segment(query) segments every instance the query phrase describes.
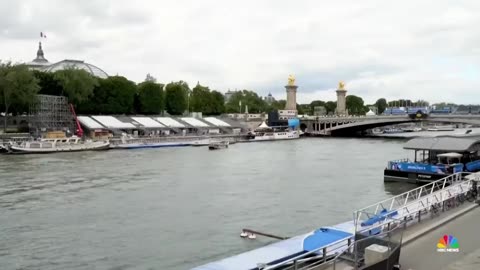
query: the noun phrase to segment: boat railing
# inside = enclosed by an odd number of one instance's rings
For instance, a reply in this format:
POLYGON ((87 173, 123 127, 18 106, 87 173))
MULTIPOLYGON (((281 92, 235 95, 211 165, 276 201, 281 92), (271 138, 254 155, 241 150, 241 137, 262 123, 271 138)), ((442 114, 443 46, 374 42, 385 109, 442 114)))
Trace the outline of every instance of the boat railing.
POLYGON ((379 244, 386 245, 390 253, 397 247, 401 245, 403 230, 407 227, 403 225, 406 221, 393 218, 388 218, 388 223, 384 225, 379 225, 373 226, 369 229, 374 229, 382 227, 382 231, 374 235, 367 234, 363 231, 351 236, 347 239, 343 239, 300 255, 279 263, 272 265, 259 266, 259 269, 266 270, 278 269, 287 270, 302 270, 313 269, 322 266, 329 266, 333 265, 334 270, 338 262, 345 261, 354 262, 354 266, 359 266, 363 261, 364 250, 368 246, 375 243, 379 244))
POLYGON ((464 177, 472 173, 459 172, 448 176, 442 179, 430 183, 403 193, 393 197, 379 202, 358 210, 354 212, 355 231, 359 231, 363 227, 365 227, 365 221, 371 220, 376 217, 378 225, 383 225, 386 221, 386 217, 393 214, 397 218, 402 218, 411 217, 419 212, 430 210, 433 206, 446 200, 453 196, 464 194, 470 189, 475 179, 464 177))
POLYGON ((404 158, 402 159, 392 160, 388 162, 388 169, 393 169, 394 166, 392 165, 399 163, 407 163, 411 162, 409 158, 404 158))
POLYGON ((280 269, 284 270, 293 269, 298 270, 300 264, 304 264, 309 261, 315 260, 316 261, 320 261, 320 263, 325 263, 333 258, 337 254, 341 253, 349 246, 350 246, 354 239, 354 235, 353 235, 347 239, 343 239, 302 254, 281 262, 276 264, 270 265, 263 265, 259 264, 259 269, 266 270, 280 269))

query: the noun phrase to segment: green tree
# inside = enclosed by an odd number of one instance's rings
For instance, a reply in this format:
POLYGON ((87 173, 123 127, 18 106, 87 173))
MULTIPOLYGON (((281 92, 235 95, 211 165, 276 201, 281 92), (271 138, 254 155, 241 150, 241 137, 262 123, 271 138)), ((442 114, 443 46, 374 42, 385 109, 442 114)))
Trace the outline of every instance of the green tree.
POLYGON ((172 115, 180 115, 184 113, 187 109, 188 103, 187 96, 190 90, 187 83, 182 81, 177 82, 173 82, 166 85, 165 92, 165 107, 168 113, 172 115))
POLYGON ((422 107, 429 106, 429 102, 424 100, 420 100, 422 99, 416 101, 416 103, 415 101, 413 105, 416 106, 420 106, 422 107))
POLYGON ((348 95, 346 98, 346 108, 348 109, 348 113, 352 115, 365 115, 366 111, 365 112, 365 107, 363 99, 357 96, 353 95, 348 95))
POLYGON ((60 84, 58 80, 55 79, 55 77, 54 73, 35 70, 34 69, 33 73, 38 80, 38 85, 39 83, 40 89, 39 94, 52 95, 58 96, 62 95, 63 91, 62 85, 60 84))
POLYGON ((311 110, 310 104, 297 104, 297 110, 298 114, 302 115, 306 114, 311 115, 313 115, 313 110, 311 110))
POLYGON ((95 87, 98 83, 97 79, 87 72, 81 69, 69 68, 70 69, 59 70, 54 73, 54 77, 62 87, 63 91, 62 95, 63 94, 67 96, 70 102, 76 105, 88 99, 93 93, 95 87))
POLYGON ((209 88, 198 84, 192 89, 189 104, 191 110, 195 112, 201 112, 204 114, 212 114, 213 110, 213 96, 212 96, 209 88))
POLYGON ((336 109, 337 103, 334 101, 327 101, 325 104, 326 113, 329 114, 334 114, 336 109))
POLYGON ((324 101, 319 100, 315 100, 310 103, 310 112, 312 116, 314 112, 314 108, 318 106, 324 106, 325 108, 325 104, 326 105, 324 101))
POLYGON ((447 107, 453 108, 451 107, 457 107, 458 105, 454 103, 450 103, 440 102, 442 103, 436 103, 431 105, 434 106, 438 109, 444 108, 447 107))
POLYGON ((379 99, 375 102, 374 106, 376 106, 378 110, 378 114, 382 114, 384 112, 388 105, 386 100, 385 98, 381 98, 379 99))
POLYGON ((26 65, 12 65, 9 63, 0 63, 0 95, 5 113, 4 122, 4 132, 6 132, 7 126, 7 120, 10 109, 12 105, 25 107, 34 102, 35 102, 36 96, 40 88, 38 84, 38 81, 26 65))
POLYGON ((286 106, 286 100, 275 100, 270 104, 266 104, 266 108, 265 111, 268 112, 282 110, 284 110, 286 106))
POLYGON ((138 85, 138 96, 140 104, 140 108, 141 113, 146 114, 160 114, 164 109, 164 100, 163 89, 164 85, 156 83, 152 80, 147 80, 138 85))
POLYGON ((99 79, 98 84, 93 91, 93 97, 80 104, 77 109, 78 113, 105 114, 129 114, 134 112, 134 101, 137 90, 136 84, 134 82, 130 81, 124 77, 118 76, 113 76, 106 79, 99 79))
POLYGON ((212 109, 211 114, 214 115, 219 115, 224 113, 225 111, 225 103, 223 94, 217 91, 213 91, 209 94, 211 95, 212 105, 212 109))
POLYGON ((397 100, 389 101, 388 104, 389 107, 406 107, 413 106, 413 102, 409 99, 401 99, 397 100))
POLYGON ((266 111, 267 105, 265 101, 254 92, 248 90, 244 90, 234 93, 229 100, 226 105, 226 111, 230 113, 236 113, 240 112, 240 103, 241 105, 241 112, 244 113, 246 106, 248 106, 248 113, 261 113, 266 111))

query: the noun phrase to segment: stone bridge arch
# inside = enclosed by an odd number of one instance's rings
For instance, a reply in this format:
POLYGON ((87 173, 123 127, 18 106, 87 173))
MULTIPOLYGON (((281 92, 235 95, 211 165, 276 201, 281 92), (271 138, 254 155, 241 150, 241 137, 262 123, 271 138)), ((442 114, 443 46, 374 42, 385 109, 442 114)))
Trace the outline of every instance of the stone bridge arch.
POLYGON ((350 136, 369 129, 391 125, 416 122, 424 122, 462 124, 480 125, 480 116, 456 116, 450 115, 448 116, 437 116, 422 118, 413 118, 406 116, 389 116, 365 117, 347 117, 343 118, 339 117, 318 117, 307 119, 301 119, 301 125, 302 131, 306 132, 307 135, 316 136, 350 136))

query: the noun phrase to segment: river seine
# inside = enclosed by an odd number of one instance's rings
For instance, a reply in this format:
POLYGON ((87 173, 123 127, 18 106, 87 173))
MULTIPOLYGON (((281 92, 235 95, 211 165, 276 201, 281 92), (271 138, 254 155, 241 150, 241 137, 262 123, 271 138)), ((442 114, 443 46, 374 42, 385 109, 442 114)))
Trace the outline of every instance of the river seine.
POLYGON ((402 149, 404 141, 372 139, 307 138, 293 141, 236 144, 225 150, 211 151, 204 147, 195 147, 72 153, 48 155, 0 156, 0 269, 109 269, 113 270, 140 269, 188 269, 214 260, 233 255, 270 243, 271 239, 259 237, 254 241, 238 237, 243 227, 284 236, 293 236, 321 227, 351 220, 354 210, 407 190, 413 186, 400 184, 383 184, 383 170, 388 160, 406 157, 408 153, 402 149))

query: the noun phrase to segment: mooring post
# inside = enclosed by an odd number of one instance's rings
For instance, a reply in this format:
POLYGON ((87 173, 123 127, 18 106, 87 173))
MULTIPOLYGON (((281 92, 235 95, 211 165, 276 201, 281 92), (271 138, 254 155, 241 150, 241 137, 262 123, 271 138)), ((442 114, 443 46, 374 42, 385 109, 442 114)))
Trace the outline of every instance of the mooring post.
POLYGON ((323 262, 326 262, 327 256, 326 251, 327 253, 327 249, 325 246, 322 251, 323 255, 323 262))

